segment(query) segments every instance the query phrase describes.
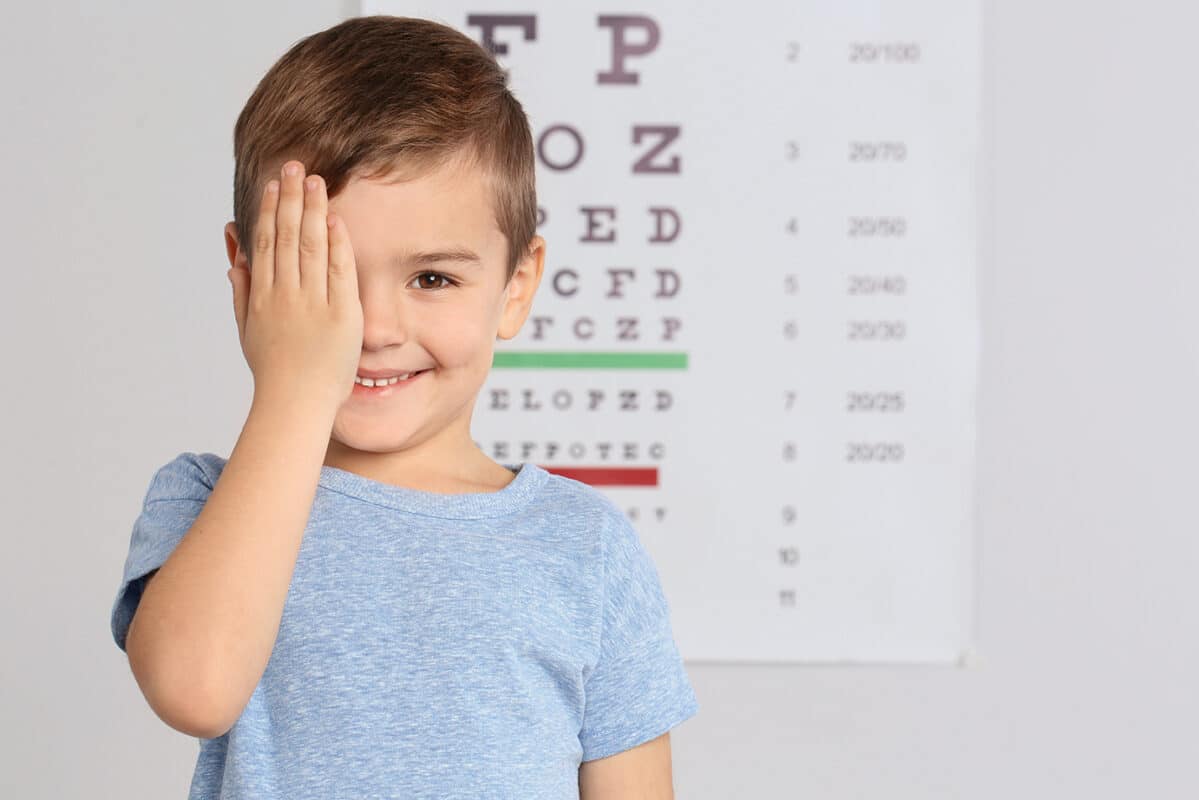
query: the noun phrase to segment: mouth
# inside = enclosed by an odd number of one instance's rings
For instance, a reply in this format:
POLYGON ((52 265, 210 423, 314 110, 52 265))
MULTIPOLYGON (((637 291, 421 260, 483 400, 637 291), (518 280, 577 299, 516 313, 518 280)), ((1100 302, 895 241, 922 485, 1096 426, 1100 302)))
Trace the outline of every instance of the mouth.
POLYGON ((351 393, 356 396, 371 396, 382 397, 403 389, 419 379, 432 369, 426 369, 411 373, 405 378, 402 374, 388 378, 363 378, 359 376, 355 378, 355 384, 351 393))

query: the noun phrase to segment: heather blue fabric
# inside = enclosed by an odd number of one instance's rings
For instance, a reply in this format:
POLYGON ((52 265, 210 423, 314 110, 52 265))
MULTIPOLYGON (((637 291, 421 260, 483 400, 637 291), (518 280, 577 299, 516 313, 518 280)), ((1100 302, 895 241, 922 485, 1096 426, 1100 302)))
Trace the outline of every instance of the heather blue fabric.
MULTIPOLYGON (((658 737, 700 710, 672 635, 670 612, 656 568, 625 515, 607 496, 588 485, 523 462, 509 485, 496 493, 440 494, 397 487, 324 465, 287 598, 276 643, 264 674, 237 723, 218 738, 202 739, 189 798, 320 800, 379 798, 577 798, 579 762, 606 757, 658 737)), ((111 633, 121 650, 147 574, 162 564, 195 520, 227 461, 218 455, 183 453, 156 471, 133 529, 122 581, 111 611, 111 633)))

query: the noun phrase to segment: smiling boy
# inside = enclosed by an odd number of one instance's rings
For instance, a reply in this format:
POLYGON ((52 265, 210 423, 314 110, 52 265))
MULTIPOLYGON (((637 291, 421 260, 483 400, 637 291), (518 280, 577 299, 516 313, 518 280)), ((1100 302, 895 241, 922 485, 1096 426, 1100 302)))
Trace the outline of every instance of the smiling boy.
POLYGON ((234 219, 225 229, 238 334, 256 385, 249 415, 230 458, 186 451, 157 470, 146 492, 111 613, 111 628, 149 705, 167 725, 201 739, 190 797, 303 798, 422 797, 571 798, 672 798, 669 730, 699 711, 673 637, 669 609, 654 564, 622 511, 598 490, 527 462, 504 466, 485 456, 469 435, 475 400, 492 364, 494 342, 518 334, 542 277, 546 242, 536 234, 534 159, 529 124, 492 55, 452 28, 419 18, 357 17, 299 41, 263 76, 235 125, 234 219))
MULTIPOLYGON (((385 390, 356 387, 335 418, 325 464, 381 481, 436 492, 479 492, 500 490, 513 479, 512 472, 490 459, 474 444, 469 426, 477 395, 491 368, 495 339, 512 339, 525 321, 542 274, 546 243, 534 235, 528 254, 507 274, 508 242, 493 218, 490 182, 480 168, 459 154, 449 164, 399 182, 350 178, 327 206, 344 220, 352 236, 364 321, 359 376, 419 374, 385 390)), ((246 267, 246 252, 239 249, 235 222, 225 226, 230 262, 236 267, 246 267)))

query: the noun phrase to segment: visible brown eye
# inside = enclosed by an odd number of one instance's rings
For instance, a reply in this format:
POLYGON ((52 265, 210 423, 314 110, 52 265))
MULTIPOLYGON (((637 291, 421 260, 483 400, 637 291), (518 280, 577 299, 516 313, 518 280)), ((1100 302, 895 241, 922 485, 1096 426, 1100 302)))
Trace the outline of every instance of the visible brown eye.
POLYGON ((429 286, 423 285, 419 287, 430 291, 439 291, 450 286, 456 286, 457 284, 454 280, 441 273, 433 272, 426 272, 417 276, 415 280, 419 282, 423 278, 430 276, 441 279, 445 284, 438 286, 429 286))

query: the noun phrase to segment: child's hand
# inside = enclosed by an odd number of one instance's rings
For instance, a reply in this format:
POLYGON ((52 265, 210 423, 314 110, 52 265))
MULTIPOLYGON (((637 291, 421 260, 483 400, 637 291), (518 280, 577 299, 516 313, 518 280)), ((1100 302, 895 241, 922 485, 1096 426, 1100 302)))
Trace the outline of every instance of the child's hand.
POLYGON ((318 183, 315 189, 306 188, 303 164, 293 160, 284 164, 298 166, 297 175, 281 174, 281 181, 269 181, 261 201, 249 271, 239 267, 229 271, 234 287, 234 306, 242 348, 254 378, 255 396, 269 395, 296 401, 323 398, 338 408, 352 392, 361 352, 364 318, 358 294, 355 258, 344 221, 328 212, 325 182, 318 176, 309 176, 318 183))

